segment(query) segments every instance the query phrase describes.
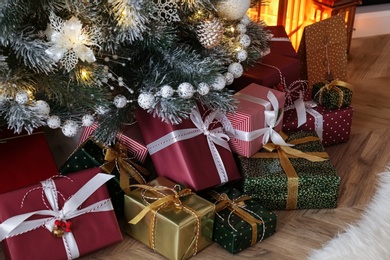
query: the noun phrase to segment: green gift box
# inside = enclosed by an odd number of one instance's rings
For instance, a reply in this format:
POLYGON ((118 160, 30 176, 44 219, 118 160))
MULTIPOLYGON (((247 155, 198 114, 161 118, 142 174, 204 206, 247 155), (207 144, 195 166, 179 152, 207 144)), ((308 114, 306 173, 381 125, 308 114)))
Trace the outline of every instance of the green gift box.
POLYGON ((121 165, 126 164, 126 167, 131 167, 133 171, 133 175, 129 175, 124 170, 123 174, 128 176, 121 178, 121 174, 116 166, 118 163, 118 159, 114 156, 119 154, 114 149, 92 139, 87 139, 70 155, 64 164, 60 167, 59 172, 60 174, 64 175, 86 169, 97 167, 101 167, 104 172, 115 175, 115 178, 113 178, 107 182, 107 186, 117 218, 124 215, 124 193, 129 191, 122 188, 126 186, 129 190, 130 183, 146 183, 145 175, 148 171, 141 166, 133 163, 130 166, 130 161, 123 162, 121 157, 121 165), (132 176, 136 174, 137 180, 132 176), (106 160, 110 157, 110 161, 106 160))
POLYGON ((214 222, 213 240, 216 242, 232 254, 236 254, 253 245, 274 234, 276 230, 277 219, 277 215, 271 211, 262 207, 258 200, 254 199, 249 196, 244 195, 238 190, 234 188, 231 188, 224 193, 220 193, 215 191, 211 191, 209 200, 215 203, 216 207, 216 214, 214 222))
POLYGON ((287 136, 286 142, 295 145, 291 147, 273 145, 270 143, 266 144, 260 151, 250 158, 239 157, 238 159, 240 168, 243 176, 242 187, 244 193, 249 194, 254 198, 258 198, 261 204, 266 208, 273 210, 296 209, 333 208, 337 207, 340 179, 332 163, 327 159, 328 155, 315 132, 307 131, 285 133, 287 136))
POLYGON ((329 83, 319 82, 314 84, 312 90, 313 100, 314 100, 321 105, 330 109, 335 109, 343 107, 351 106, 352 96, 353 91, 350 84, 346 82, 342 81, 335 80, 329 83))
POLYGON ((212 237, 215 208, 214 204, 191 192, 191 190, 178 185, 163 177, 159 177, 145 185, 142 185, 125 196, 125 218, 127 222, 124 228, 126 233, 148 246, 155 251, 169 259, 187 259, 189 258, 212 243, 212 237))

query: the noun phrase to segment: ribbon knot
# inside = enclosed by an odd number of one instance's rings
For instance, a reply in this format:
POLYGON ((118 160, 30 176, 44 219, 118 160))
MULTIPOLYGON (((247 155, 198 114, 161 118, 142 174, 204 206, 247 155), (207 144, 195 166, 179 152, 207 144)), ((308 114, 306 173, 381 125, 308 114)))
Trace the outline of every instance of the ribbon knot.
POLYGON ((326 91, 335 90, 339 95, 337 106, 339 108, 341 107, 344 99, 344 92, 338 87, 343 87, 348 89, 352 91, 352 85, 346 82, 342 81, 336 79, 326 84, 318 90, 316 94, 315 93, 315 98, 318 94, 318 100, 319 104, 322 104, 323 100, 323 93, 326 91))

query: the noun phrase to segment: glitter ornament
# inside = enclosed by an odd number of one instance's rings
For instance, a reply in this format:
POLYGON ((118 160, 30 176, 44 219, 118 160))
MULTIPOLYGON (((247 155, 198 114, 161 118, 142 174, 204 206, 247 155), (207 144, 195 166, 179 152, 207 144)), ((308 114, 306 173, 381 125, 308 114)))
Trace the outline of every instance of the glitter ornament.
POLYGON ((47 126, 52 129, 56 129, 60 127, 61 125, 61 121, 59 116, 53 115, 51 116, 49 116, 47 120, 47 126))
POLYGON ((68 120, 63 124, 62 129, 63 134, 67 137, 73 137, 77 134, 78 130, 78 126, 76 122, 72 120, 68 120))
POLYGON ((234 63, 230 64, 228 68, 228 73, 229 71, 232 75, 233 73, 234 78, 238 78, 242 76, 243 72, 243 66, 239 63, 235 62, 237 63, 234 63))
POLYGON ((217 76, 213 84, 211 85, 212 89, 217 90, 222 90, 226 85, 226 78, 221 74, 217 76))
POLYGON ((34 106, 31 107, 35 112, 43 118, 45 118, 45 119, 49 117, 50 109, 50 107, 47 102, 42 100, 37 100, 39 101, 34 102, 34 106))
POLYGON ((193 96, 194 92, 194 88, 191 83, 186 82, 179 84, 177 91, 179 96, 185 99, 189 99, 193 96))
POLYGON ((232 73, 228 72, 227 72, 223 75, 225 76, 226 84, 227 85, 231 85, 234 81, 234 75, 232 73))
POLYGON ((251 39, 250 38, 247 34, 244 34, 240 36, 240 41, 239 41, 242 46, 245 47, 249 47, 251 43, 251 39))
POLYGON ((199 83, 197 91, 200 95, 206 95, 208 94, 210 90, 210 86, 206 83, 202 82, 203 83, 199 83))
POLYGON ((238 25, 237 23, 236 30, 241 34, 245 34, 247 31, 246 25, 245 24, 239 23, 238 25))
POLYGON ((82 119, 82 126, 84 126, 88 127, 93 125, 94 121, 94 117, 92 115, 88 114, 87 114, 83 116, 82 119))
POLYGON ((138 97, 138 103, 140 107, 144 109, 148 109, 151 108, 155 101, 155 98, 153 94, 149 93, 141 93, 138 97))
POLYGON ((163 98, 167 98, 172 97, 174 93, 174 89, 169 85, 165 85, 163 86, 162 86, 160 91, 163 98))
POLYGON ((224 27, 222 23, 218 18, 214 17, 213 18, 207 19, 201 22, 197 27, 196 33, 199 41, 202 45, 204 47, 208 49, 210 49, 218 45, 222 39, 223 37, 224 31, 224 27))
POLYGON ((27 103, 29 100, 29 96, 27 92, 23 91, 20 91, 16 93, 15 100, 16 102, 22 105, 27 103))
POLYGON ((219 16, 228 20, 237 20, 243 18, 250 6, 251 0, 227 0, 223 1, 219 1, 216 6, 217 12, 219 16))
POLYGON ((127 104, 127 98, 123 95, 118 95, 114 97, 114 102, 113 100, 114 105, 118 108, 122 108, 126 106, 127 104))
POLYGON ((248 54, 245 50, 241 50, 239 51, 238 51, 236 56, 237 60, 241 62, 246 60, 248 58, 248 54))

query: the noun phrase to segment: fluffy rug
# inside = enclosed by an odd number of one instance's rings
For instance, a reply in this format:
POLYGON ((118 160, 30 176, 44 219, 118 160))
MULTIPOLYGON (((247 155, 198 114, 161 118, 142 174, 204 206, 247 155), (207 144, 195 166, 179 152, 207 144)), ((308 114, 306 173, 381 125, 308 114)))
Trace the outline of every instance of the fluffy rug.
POLYGON ((361 218, 357 223, 349 227, 342 233, 328 242, 324 247, 315 251, 309 256, 308 260, 381 260, 390 259, 390 172, 385 172, 380 174, 378 187, 375 194, 361 218))

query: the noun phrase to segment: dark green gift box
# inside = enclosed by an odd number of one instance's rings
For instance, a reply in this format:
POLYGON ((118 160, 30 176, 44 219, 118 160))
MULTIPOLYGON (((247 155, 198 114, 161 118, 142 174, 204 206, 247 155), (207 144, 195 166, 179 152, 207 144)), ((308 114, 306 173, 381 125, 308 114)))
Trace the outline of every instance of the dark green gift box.
MULTIPOLYGON (((70 173, 77 172, 86 169, 101 166, 105 163, 105 158, 104 149, 108 148, 108 147, 91 139, 88 139, 83 143, 72 153, 64 164, 60 167, 59 172, 61 174, 66 175, 70 173)), ((107 186, 115 212, 118 218, 124 216, 124 192, 120 186, 120 176, 119 172, 115 166, 111 174, 115 175, 115 178, 113 178, 107 182, 107 186)), ((130 177, 130 181, 133 185, 136 183, 134 179, 130 177)))
POLYGON ((330 109, 335 109, 350 106, 352 99, 352 94, 353 92, 348 83, 341 81, 333 81, 329 83, 320 82, 313 85, 312 94, 315 101, 321 105, 330 109))
MULTIPOLYGON (((270 211, 262 207, 260 203, 256 200, 251 198, 241 201, 242 197, 241 192, 234 188, 232 188, 224 193, 210 192, 214 194, 214 198, 210 196, 205 196, 209 201, 216 203, 216 209, 218 209, 218 204, 215 199, 217 197, 221 195, 230 200, 255 219, 260 220, 260 223, 254 223, 257 227, 257 231, 256 240, 252 242, 252 232, 253 232, 251 224, 241 218, 238 214, 234 213, 234 208, 225 208, 218 212, 216 212, 214 223, 213 240, 223 247, 232 254, 235 254, 253 245, 274 234, 275 232, 277 220, 277 215, 270 211)), ((223 203, 227 201, 219 201, 223 203)))
MULTIPOLYGON (((244 193, 249 194, 254 198, 258 198, 263 206, 271 210, 298 209, 312 209, 333 208, 337 207, 340 179, 332 163, 328 160, 321 162, 312 162, 306 159, 300 158, 288 158, 296 172, 297 178, 288 178, 284 169, 282 168, 278 154, 273 158, 255 158, 256 154, 250 158, 239 157, 239 166, 243 175, 242 188, 244 193), (288 194, 291 181, 296 181, 297 185, 297 193, 293 193, 292 199, 288 194), (291 199, 295 200, 294 207, 288 206, 291 199)), ((326 154, 320 140, 298 144, 292 147, 306 153, 315 152, 321 152, 326 154)), ((311 136, 317 137, 316 132, 302 132, 286 133, 288 137, 286 142, 311 136)), ((271 153, 263 148, 258 153, 271 153)))

